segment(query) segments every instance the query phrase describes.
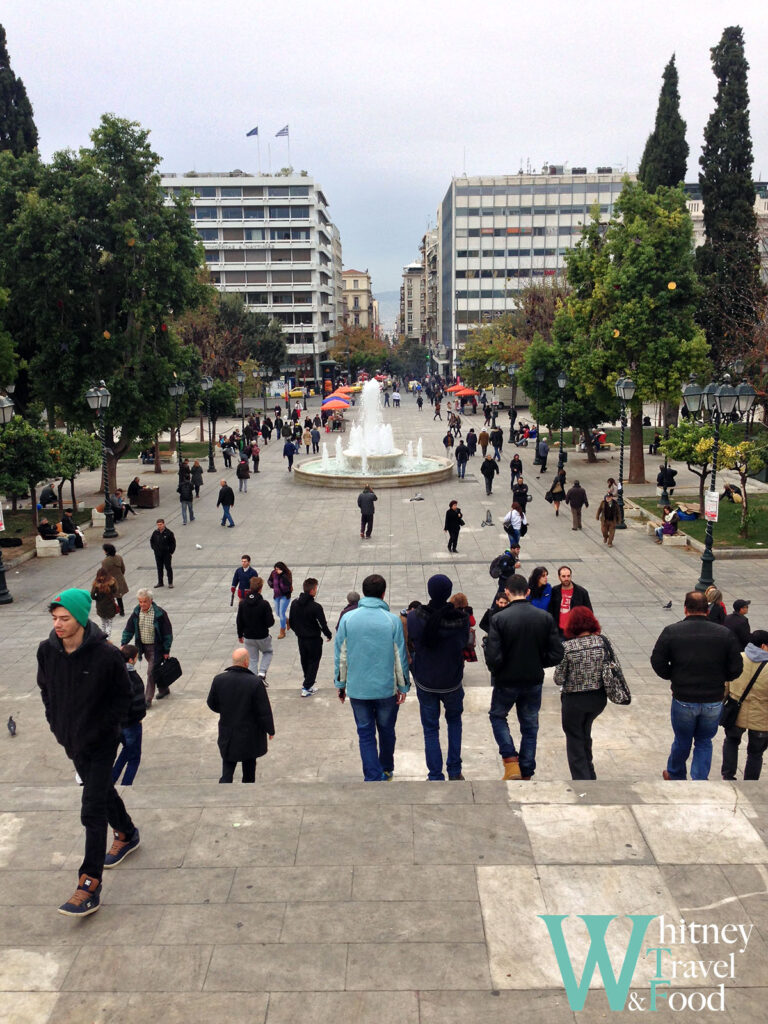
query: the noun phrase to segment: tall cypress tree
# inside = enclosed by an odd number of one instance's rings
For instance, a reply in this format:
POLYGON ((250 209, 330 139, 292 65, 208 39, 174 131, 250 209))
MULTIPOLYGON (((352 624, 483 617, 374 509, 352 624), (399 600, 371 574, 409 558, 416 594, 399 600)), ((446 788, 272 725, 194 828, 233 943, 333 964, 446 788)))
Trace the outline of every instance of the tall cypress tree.
POLYGON ((685 135, 687 126, 680 114, 680 98, 678 86, 678 76, 674 54, 663 72, 663 82, 659 98, 654 129, 647 141, 637 176, 651 194, 660 186, 675 187, 685 180, 687 161, 689 150, 685 135))
POLYGON ((0 24, 0 150, 9 150, 17 157, 24 153, 33 151, 37 147, 38 133, 34 122, 32 107, 21 79, 16 77, 11 67, 6 44, 6 32, 0 24))
POLYGON ((765 302, 765 289, 760 280, 760 261, 752 168, 753 158, 748 107, 747 64, 741 26, 725 28, 719 44, 711 50, 713 69, 718 80, 715 108, 706 126, 699 179, 704 211, 705 242, 697 251, 697 269, 704 286, 697 319, 706 332, 715 366, 724 369, 730 359, 746 353, 753 343, 755 329, 765 302))

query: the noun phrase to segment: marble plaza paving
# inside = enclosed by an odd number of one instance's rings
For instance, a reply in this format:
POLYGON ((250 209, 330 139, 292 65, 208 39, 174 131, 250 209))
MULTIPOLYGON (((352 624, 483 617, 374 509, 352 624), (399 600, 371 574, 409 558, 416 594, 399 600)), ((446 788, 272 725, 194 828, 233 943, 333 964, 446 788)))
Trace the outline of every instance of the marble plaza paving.
MULTIPOLYGON (((592 505, 578 534, 542 500, 547 477, 527 476, 533 494, 522 569, 567 563, 592 596, 595 611, 620 656, 634 696, 630 708, 608 707, 595 726, 597 783, 570 783, 552 673, 545 684, 535 782, 504 784, 488 721, 489 680, 482 662, 467 667, 463 784, 427 785, 416 698, 410 696, 399 713, 395 782, 363 786, 351 710, 337 702, 331 681, 332 645, 325 647, 318 695, 301 700, 297 647, 291 635, 278 642, 269 680, 277 734, 252 786, 220 787, 215 718, 204 705, 211 677, 225 665, 236 639, 228 585, 242 551, 266 574, 278 558, 288 563, 298 584, 308 574, 320 579, 319 597, 333 625, 349 591, 373 570, 384 573, 393 609, 425 595, 428 576, 445 571, 481 615, 494 590, 486 567, 505 545, 500 523, 510 499, 506 467, 488 500, 474 458, 463 483, 454 479, 414 492, 381 490, 372 541, 360 542, 355 492, 299 486, 287 472, 277 444, 263 451, 260 472, 234 506, 236 530, 221 529, 214 507, 220 474, 206 478, 193 525, 181 526, 173 473, 160 476, 161 512, 177 535, 176 588, 155 595, 170 615, 184 675, 145 719, 143 764, 125 799, 142 833, 142 849, 106 876, 101 911, 77 923, 56 914, 55 907, 71 892, 82 850, 78 790, 70 764, 48 731, 34 678, 36 643, 48 633, 47 602, 63 585, 89 586, 99 560, 101 537, 92 530, 89 547, 67 559, 33 560, 8 573, 14 604, 0 608, 0 717, 15 716, 19 733, 0 737, 0 1020, 23 1024, 125 1020, 128 1015, 147 1021, 454 1024, 460 1022, 604 1021, 612 1016, 597 972, 583 1011, 572 1012, 541 914, 613 914, 607 945, 618 971, 630 935, 629 913, 719 926, 680 942, 652 921, 644 946, 670 946, 664 969, 675 967, 673 1010, 659 998, 659 1016, 683 1021, 763 1019, 768 987, 768 799, 760 783, 663 783, 660 778, 670 739, 668 685, 653 675, 647 659, 659 630, 681 614, 682 597, 699 576, 698 554, 660 547, 633 525, 606 550, 593 517, 606 476, 617 476, 618 454, 590 468, 572 453, 567 471, 586 485, 592 505), (456 496, 467 520, 457 556, 448 555, 442 524, 448 501, 456 496), (722 1012, 713 967, 720 960, 729 965, 722 1012), (753 925, 747 943, 729 944, 730 924, 753 925), (496 527, 480 526, 490 508, 496 527)), ((727 602, 748 596, 753 627, 768 623, 768 575, 765 561, 717 560, 716 577, 727 602)), ((131 591, 156 579, 148 540, 156 514, 145 510, 117 528, 131 591)), ((407 396, 401 409, 388 411, 398 442, 423 436, 426 453, 442 454, 444 426, 407 396)), ((639 957, 624 1015, 649 1006, 653 958, 639 957)), ((579 979, 586 950, 584 925, 573 917, 564 926, 579 979)), ((135 463, 121 466, 122 484, 142 470, 135 463)), ((81 482, 81 495, 96 489, 94 476, 81 482)), ((534 456, 520 451, 526 470, 534 456)))

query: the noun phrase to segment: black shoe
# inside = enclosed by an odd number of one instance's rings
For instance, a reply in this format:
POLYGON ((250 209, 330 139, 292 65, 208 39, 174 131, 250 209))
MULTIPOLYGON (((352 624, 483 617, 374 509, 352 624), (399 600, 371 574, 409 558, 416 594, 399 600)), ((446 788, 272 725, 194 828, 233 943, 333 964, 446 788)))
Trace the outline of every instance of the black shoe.
POLYGON ((167 689, 163 690, 158 689, 156 696, 156 700, 161 700, 168 696, 171 690, 167 689))
POLYGON ((159 581, 156 585, 156 589, 158 588, 162 588, 164 587, 164 583, 160 582, 159 581))

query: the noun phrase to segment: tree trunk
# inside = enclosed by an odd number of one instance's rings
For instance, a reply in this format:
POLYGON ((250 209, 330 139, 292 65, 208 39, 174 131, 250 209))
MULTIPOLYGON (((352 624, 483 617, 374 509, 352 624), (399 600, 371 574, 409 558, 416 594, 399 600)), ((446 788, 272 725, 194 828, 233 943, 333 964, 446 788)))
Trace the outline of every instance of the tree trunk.
POLYGON ((30 486, 31 505, 32 521, 34 529, 37 530, 39 523, 36 487, 30 486))
POLYGON ((631 408, 630 435, 630 448, 629 471, 627 477, 627 483, 638 484, 645 483, 644 452, 644 444, 642 418, 642 405, 637 408, 631 408))
POLYGON ((162 469, 160 455, 160 443, 159 434, 155 434, 155 438, 154 451, 155 451, 154 458, 154 472, 157 474, 163 473, 162 469))
POLYGON ((201 411, 199 421, 199 439, 202 444, 205 440, 204 431, 204 419, 203 414, 201 411))
POLYGON ((75 490, 75 477, 73 476, 70 480, 71 494, 71 498, 73 510, 77 510, 77 502, 75 490))
POLYGON ((679 401, 668 401, 663 404, 663 426, 666 428, 678 425, 680 405, 679 401))
POLYGON ((742 491, 742 504, 739 537, 746 539, 748 536, 748 507, 746 467, 743 473, 739 468, 739 475, 742 491))
MULTIPOLYGON (((585 448, 587 455, 587 459, 588 463, 596 463, 598 460, 592 442, 592 428, 587 425, 580 425, 580 429, 583 434, 585 441, 585 448)), ((578 441, 576 447, 578 451, 578 441)))
POLYGON ((174 452, 176 451, 177 442, 176 441, 176 429, 172 426, 169 431, 169 451, 174 452))
POLYGON ((63 512, 63 502, 62 493, 65 481, 63 476, 57 487, 58 499, 58 504, 60 513, 63 512))

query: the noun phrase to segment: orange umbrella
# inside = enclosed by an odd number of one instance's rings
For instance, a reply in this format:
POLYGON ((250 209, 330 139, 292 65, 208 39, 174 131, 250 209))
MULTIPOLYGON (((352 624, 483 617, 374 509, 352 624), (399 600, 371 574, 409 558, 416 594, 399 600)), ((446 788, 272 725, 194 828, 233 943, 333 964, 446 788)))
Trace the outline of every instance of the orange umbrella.
POLYGON ((460 397, 462 396, 467 397, 474 396, 479 394, 479 392, 469 387, 464 387, 459 391, 455 392, 456 395, 460 397))
POLYGON ((459 384, 455 384, 447 388, 446 391, 451 393, 456 392, 464 388, 466 386, 460 383, 459 384))
POLYGON ((343 400, 336 398, 332 398, 323 404, 323 409, 335 411, 336 410, 343 410, 349 408, 349 403, 343 400))

